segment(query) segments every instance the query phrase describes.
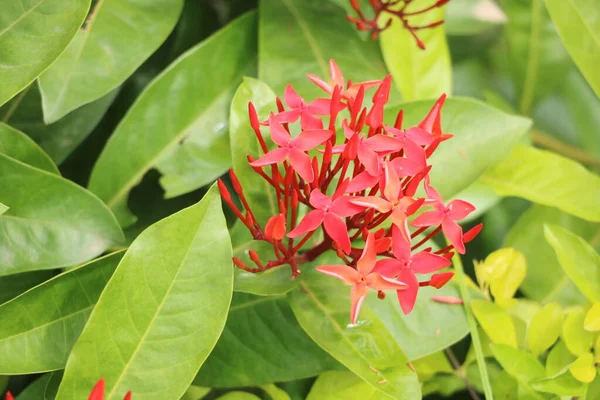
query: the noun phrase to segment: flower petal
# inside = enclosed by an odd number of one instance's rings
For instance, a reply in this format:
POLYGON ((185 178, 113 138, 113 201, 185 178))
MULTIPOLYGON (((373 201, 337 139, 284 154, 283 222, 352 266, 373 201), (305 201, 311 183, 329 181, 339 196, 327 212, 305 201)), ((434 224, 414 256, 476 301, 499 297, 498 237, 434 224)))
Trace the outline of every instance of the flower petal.
POLYGON ((351 245, 348 233, 346 224, 342 218, 330 212, 326 212, 324 218, 324 228, 327 233, 334 241, 345 254, 349 253, 351 249, 351 245))
POLYGON ((408 269, 403 269, 398 276, 398 280, 403 282, 408 285, 406 289, 397 291, 398 299, 402 310, 405 314, 409 314, 413 310, 416 300, 419 288, 419 284, 416 277, 413 272, 408 269))
POLYGON ((307 106, 307 110, 311 113, 315 115, 329 115, 331 106, 331 100, 326 98, 317 98, 311 103, 307 106))
POLYGON ((410 265, 412 269, 415 273, 424 274, 434 272, 451 265, 450 261, 444 257, 426 251, 422 251, 412 256, 410 265))
POLYGON ((316 76, 311 74, 306 74, 307 78, 313 82, 313 83, 326 92, 330 94, 333 92, 333 88, 326 82, 320 78, 316 76))
POLYGON ((345 82, 343 74, 341 70, 333 59, 330 59, 330 66, 331 86, 333 87, 337 85, 341 87, 342 90, 344 88, 345 82))
POLYGON ((357 214, 358 213, 363 211, 363 207, 357 205, 352 203, 354 196, 343 196, 335 199, 332 204, 331 212, 341 217, 349 217, 357 214))
POLYGON ((317 266, 315 269, 320 272, 333 277, 340 280, 349 285, 353 285, 357 283, 361 278, 360 273, 355 269, 346 265, 327 265, 325 266, 317 266))
POLYGON ((269 219, 265 225, 265 236, 270 239, 281 240, 284 238, 286 231, 286 219, 284 215, 280 213, 279 215, 273 216, 269 219))
POLYGON ((333 203, 332 202, 331 198, 325 195, 318 189, 315 189, 311 192, 309 202, 314 208, 318 209, 322 209, 331 205, 333 203))
POLYGON ((403 144, 397 138, 389 136, 379 134, 371 137, 365 140, 365 144, 372 150, 378 152, 394 152, 398 151, 403 148, 403 144))
POLYGON ((321 210, 313 210, 308 212, 299 224, 291 231, 286 235, 291 238, 295 238, 300 236, 304 234, 315 230, 323 223, 325 212, 321 210))
POLYGON ((376 175, 380 170, 380 158, 377 153, 365 146, 363 141, 358 147, 357 155, 359 160, 365 167, 368 173, 372 175, 376 175))
POLYGON ((468 202, 461 200, 453 200, 447 205, 448 215, 452 220, 456 221, 460 220, 464 218, 474 211, 475 211, 475 206, 468 202))
POLYGON ((408 219, 406 213, 399 207, 395 207, 390 217, 392 222, 398 229, 407 243, 410 243, 411 238, 410 237, 410 232, 408 223, 408 219))
POLYGON ((396 172, 389 162, 384 165, 384 186, 383 193, 386 199, 393 201, 397 200, 402 196, 401 189, 401 184, 398 176, 396 172))
POLYGON ((431 210, 433 211, 428 211, 421 214, 411 222, 411 225, 417 227, 424 227, 437 226, 441 224, 443 219, 443 213, 438 210, 431 210))
POLYGON ((292 109, 294 110, 288 110, 275 114, 271 115, 270 119, 273 120, 278 123, 292 123, 297 121, 301 114, 301 110, 297 109, 292 109))
POLYGON ((309 130, 322 129, 323 127, 323 123, 321 119, 313 115, 305 109, 301 112, 301 128, 305 130, 309 130))
POLYGON ((367 286, 375 290, 403 290, 409 286, 403 282, 398 281, 390 278, 385 277, 376 272, 371 272, 366 278, 366 282, 367 286))
POLYGON ((351 203, 364 208, 372 208, 382 213, 385 213, 390 211, 392 207, 391 203, 384 199, 376 196, 368 196, 366 197, 354 197, 351 201, 351 203))
POLYGON ((417 127, 412 127, 407 129, 404 133, 409 140, 420 146, 427 146, 434 142, 434 137, 426 131, 421 128, 417 127))
POLYGON ((398 175, 400 177, 413 176, 417 174, 423 170, 422 165, 415 161, 405 158, 397 157, 390 162, 392 166, 398 175))
POLYGON ((280 147, 288 145, 291 141, 291 137, 288 131, 273 117, 269 119, 269 127, 271 135, 272 140, 280 147))
POLYGON ((308 183, 312 183, 314 179, 313 169, 311 164, 310 157, 305 153, 301 150, 295 147, 291 147, 289 150, 288 160, 296 172, 301 176, 304 181, 308 183))
POLYGON ((361 282, 353 286, 351 290, 351 323, 355 324, 363 302, 366 297, 368 293, 366 284, 361 282))
POLYGON ((306 151, 310 150, 328 140, 332 136, 332 131, 328 130, 318 129, 313 130, 304 130, 292 141, 294 146, 295 146, 301 150, 306 151))
POLYGON ((292 85, 288 84, 285 89, 284 95, 284 99, 289 108, 295 109, 300 108, 303 102, 304 101, 302 97, 298 95, 296 91, 293 89, 292 85))
POLYGON ((357 262, 357 268, 361 275, 366 276, 374 269, 377 258, 377 255, 375 247, 375 240, 373 232, 369 232, 365 244, 365 246, 361 255, 361 256, 357 262))
POLYGON ((254 167, 262 167, 262 166, 274 164, 282 162, 288 157, 289 152, 289 148, 276 148, 263 156, 257 160, 250 162, 250 165, 254 167))
POLYGON ((346 193, 352 193, 359 192, 368 188, 370 188, 377 184, 379 180, 379 176, 370 175, 366 170, 353 178, 350 182, 347 189, 346 188, 346 193))
POLYGON ((375 267, 372 272, 376 272, 384 276, 389 277, 396 277, 400 272, 404 266, 404 263, 392 258, 386 258, 388 259, 377 260, 375 267))
POLYGON ((463 242, 463 238, 462 227, 448 217, 443 219, 442 225, 442 229, 445 235, 457 251, 461 254, 465 254, 465 247, 463 242))
POLYGON ((441 110, 444 104, 446 98, 446 94, 442 94, 423 121, 419 125, 420 128, 432 134, 434 138, 440 137, 442 135, 441 122, 441 110))
POLYGON ((411 251, 410 240, 407 240, 401 229, 394 225, 392 227, 392 249, 393 253, 398 260, 402 261, 409 262, 411 258, 411 251))

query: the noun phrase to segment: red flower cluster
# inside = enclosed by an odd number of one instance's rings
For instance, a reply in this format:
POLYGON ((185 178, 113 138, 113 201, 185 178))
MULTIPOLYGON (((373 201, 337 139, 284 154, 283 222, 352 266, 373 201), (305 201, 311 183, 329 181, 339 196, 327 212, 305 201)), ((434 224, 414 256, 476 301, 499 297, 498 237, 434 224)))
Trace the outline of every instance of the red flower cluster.
POLYGON ((421 49, 426 49, 424 44, 417 35, 417 31, 424 29, 433 28, 443 24, 443 20, 438 21, 426 25, 418 26, 411 25, 409 18, 412 16, 423 14, 429 11, 442 6, 449 2, 449 0, 438 0, 433 4, 425 8, 415 11, 408 11, 407 8, 414 0, 369 0, 372 15, 369 19, 362 10, 359 4, 358 0, 350 0, 351 7, 357 12, 358 17, 346 16, 349 21, 356 25, 357 29, 363 31, 372 31, 371 38, 376 39, 380 32, 388 28, 392 23, 395 18, 402 23, 404 28, 409 31, 414 38, 421 49), (387 16, 390 18, 381 26, 380 18, 387 16))
POLYGON ((249 250, 249 257, 257 267, 249 267, 237 258, 232 259, 236 266, 246 271, 256 273, 287 264, 292 268, 292 278, 299 274, 298 265, 313 260, 326 251, 334 250, 344 265, 318 266, 317 270, 352 285, 352 301, 351 322, 355 322, 368 288, 376 290, 382 298, 385 290, 396 290, 402 310, 408 314, 413 308, 419 287, 426 286, 440 288, 453 276, 452 272, 434 273, 449 266, 454 251, 465 253, 464 243, 473 239, 481 229, 481 224, 464 234, 457 222, 476 209, 466 201, 454 200, 446 204, 430 183, 428 159, 441 142, 453 136, 442 132, 440 113, 446 96, 441 96, 419 126, 402 129, 402 110, 397 116, 394 126, 384 125, 384 109, 389 97, 391 78, 346 85, 341 72, 333 60, 330 64, 332 81, 326 82, 314 76, 308 77, 330 96, 308 103, 289 86, 285 89, 285 105, 278 99, 278 111, 260 123, 253 104, 249 104, 250 121, 264 154, 258 159, 247 156, 253 169, 274 188, 279 204, 279 213, 268 220, 263 229, 252 212, 235 173, 230 171, 233 187, 245 208, 245 214, 236 207, 224 183, 219 180, 219 187, 224 200, 249 230, 255 239, 271 243, 275 259, 263 263, 256 252, 249 250), (452 244, 438 251, 427 248, 414 252, 441 231, 452 244), (266 125, 277 147, 269 151, 261 131, 266 125), (310 247, 308 243, 321 226, 324 233, 323 241, 310 247), (366 106, 365 91, 370 88, 376 88, 370 104, 366 106), (416 275, 435 273, 427 280, 419 282, 416 275), (426 197, 415 195, 422 183, 426 197), (344 134, 343 142, 337 135, 339 125, 344 134), (309 211, 300 219, 301 205, 309 211), (364 240, 364 246, 355 248, 354 243, 364 240), (346 118, 340 118, 341 112, 348 113, 346 118))
MULTIPOLYGON (((100 379, 95 386, 89 396, 87 400, 104 400, 105 394, 105 383, 104 379, 100 379)), ((5 400, 14 400, 14 398, 9 391, 6 395, 5 400)), ((129 391, 124 398, 124 400, 132 400, 132 395, 129 391)))

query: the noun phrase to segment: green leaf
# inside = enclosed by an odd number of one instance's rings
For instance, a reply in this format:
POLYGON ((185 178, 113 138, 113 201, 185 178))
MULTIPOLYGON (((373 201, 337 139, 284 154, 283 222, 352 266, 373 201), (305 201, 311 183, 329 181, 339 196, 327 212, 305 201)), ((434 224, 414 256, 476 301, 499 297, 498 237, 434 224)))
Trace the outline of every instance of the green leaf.
POLYGON ((0 153, 0 197, 0 201, 10 207, 0 218, 0 276, 14 274, 33 270, 50 269, 77 265, 101 254, 110 246, 121 243, 125 238, 114 217, 103 203, 91 193, 69 181, 48 172, 34 168, 0 153))
MULTIPOLYGON (((346 20, 343 10, 330 2, 298 0, 261 0, 259 12, 259 78, 270 86, 276 94, 282 95, 287 84, 293 85, 300 95, 305 96, 308 102, 315 97, 322 97, 324 92, 306 78, 305 74, 315 74, 328 82, 329 78, 329 59, 334 59, 343 72, 346 79, 355 82, 384 78, 387 71, 376 42, 361 40, 354 27, 346 20)), ((391 101, 399 96, 394 91, 391 101)))
MULTIPOLYGON (((263 154, 256 135, 251 126, 248 114, 248 103, 252 102, 256 109, 260 121, 266 120, 271 112, 277 110, 275 93, 264 83, 258 80, 250 78, 245 78, 232 99, 229 119, 232 167, 243 188, 246 197, 254 215, 262 227, 270 217, 278 214, 278 205, 274 188, 258 174, 254 170, 248 163, 247 156, 251 155, 256 158, 263 154)), ((266 142, 271 138, 265 137, 266 142)))
POLYGON ((70 352, 85 324, 103 289, 123 255, 122 253, 116 253, 91 262, 81 267, 64 273, 37 286, 8 302, 0 306, 0 319, 12 322, 0 325, 0 374, 30 374, 62 369, 66 364, 70 352), (26 349, 26 357, 19 349, 26 349))
POLYGON ((517 349, 518 343, 514 324, 510 314, 494 303, 486 300, 480 300, 476 299, 471 301, 472 310, 478 321, 481 325, 483 329, 493 343, 507 345, 517 349))
POLYGON ((596 375, 596 370, 594 362, 594 356, 589 352, 582 354, 570 365, 569 370, 574 378, 581 382, 588 383, 592 382, 596 375))
POLYGON ((183 4, 183 0, 155 0, 151 2, 141 2, 133 0, 105 0, 94 3, 94 7, 82 29, 78 33, 62 55, 40 76, 39 81, 45 121, 49 123, 55 122, 76 108, 103 97, 121 84, 162 44, 174 27, 179 17, 183 4))
POLYGON ((0 26, 0 58, 2 62, 2 68, 0 72, 0 81, 3 85, 0 89, 0 106, 26 87, 39 75, 54 62, 57 57, 63 52, 83 22, 90 6, 90 0, 40 0, 33 2, 15 2, 11 0, 1 0, 0 7, 3 11, 0 26))
POLYGON ((446 32, 450 36, 456 36, 477 35, 488 32, 507 22, 507 18, 505 14, 497 4, 491 0, 451 0, 446 7, 446 14, 444 24, 446 32))
POLYGON ((381 400, 390 399, 390 397, 379 391, 374 387, 370 385, 350 371, 330 371, 324 373, 319 376, 312 387, 310 392, 306 400, 345 400, 350 399, 373 400, 381 400))
POLYGON ((23 133, 3 123, 0 123, 0 152, 6 155, 31 166, 49 172, 53 174, 60 175, 59 170, 47 154, 31 139, 23 133))
POLYGON ((570 352, 577 356, 585 354, 591 350, 593 338, 594 337, 592 333, 585 330, 584 325, 585 313, 579 309, 575 309, 568 314, 562 328, 562 337, 566 345, 570 352))
MULTIPOLYGON (((521 137, 529 128, 531 123, 528 119, 507 114, 473 99, 461 98, 452 98, 446 100, 442 113, 442 127, 444 131, 454 134, 453 138, 441 144, 429 160, 429 164, 433 166, 430 174, 432 183, 444 198, 450 198, 471 185, 488 168, 502 161, 508 154, 521 137), (485 135, 480 134, 485 131, 485 135)), ((404 126, 408 127, 418 124, 427 114, 433 105, 433 101, 418 101, 390 107, 385 111, 385 120, 391 124, 399 110, 404 110, 404 126)))
POLYGON ((56 274, 52 271, 49 270, 45 271, 34 271, 2 277, 0 277, 0 305, 14 298, 35 286, 36 286, 52 278, 56 274))
POLYGON ((249 13, 229 25, 186 53, 149 84, 125 116, 105 147, 92 172, 89 186, 115 213, 121 225, 126 226, 135 222, 135 217, 127 208, 128 194, 151 168, 157 168, 162 173, 161 184, 167 191, 166 196, 171 197, 188 192, 210 183, 230 167, 229 144, 227 133, 227 124, 230 100, 242 77, 255 63, 256 44, 255 39, 256 19, 254 13, 249 13))
MULTIPOLYGON (((452 91, 452 68, 450 54, 446 38, 444 25, 433 28, 418 31, 418 35, 426 47, 425 51, 418 47, 413 36, 396 17, 389 16, 393 21, 391 25, 381 33, 380 42, 381 48, 386 65, 391 73, 394 81, 405 101, 433 98, 437 98, 443 93, 450 95, 452 91)), ((414 26, 424 26, 444 19, 445 7, 437 7, 427 12, 409 17, 410 24, 414 26)), ((423 9, 423 4, 415 3, 412 8, 408 7, 407 12, 423 9)), ((379 21, 382 25, 386 23, 386 19, 379 21)))
POLYGON ((211 388, 207 388, 193 385, 191 385, 187 390, 181 399, 182 400, 199 400, 206 396, 211 390, 211 388))
POLYGON ((77 109, 58 121, 48 125, 44 122, 41 101, 41 95, 37 85, 31 85, 20 94, 0 109, 1 120, 24 132, 39 144, 57 164, 61 164, 86 138, 98 124, 115 98, 118 90, 113 91, 101 98, 77 109))
POLYGON ((600 303, 595 303, 590 309, 587 313, 584 323, 584 328, 589 331, 600 331, 600 303))
POLYGON ((291 400, 290 396, 282 389, 278 387, 274 384, 269 384, 265 385, 261 385, 260 387, 271 399, 272 400, 291 400))
POLYGON ((519 399, 518 392, 518 382, 506 371, 502 371, 496 379, 492 383, 492 388, 494 396, 498 399, 509 400, 515 400, 519 399))
POLYGON ((581 400, 600 400, 600 373, 597 373, 595 380, 593 382, 589 384, 585 399, 582 398, 581 400))
POLYGON ((257 296, 235 292, 225 328, 215 348, 201 369, 194 382, 199 385, 219 388, 253 386, 272 382, 289 381, 314 376, 324 371, 337 368, 339 364, 313 342, 302 329, 296 320, 285 296, 257 296))
POLYGON ((537 356, 552 346, 559 336, 561 332, 563 321, 563 311, 561 307, 558 303, 550 303, 541 308, 533 317, 527 329, 527 343, 534 356, 537 356))
POLYGON ((503 344, 495 344, 491 346, 492 353, 503 369, 515 379, 518 381, 519 385, 526 389, 534 399, 543 399, 544 397, 532 391, 529 385, 532 381, 545 377, 544 367, 529 353, 503 344))
POLYGON ((534 205, 522 215, 505 237, 503 246, 512 247, 523 253, 526 259, 528 267, 527 273, 520 289, 530 298, 544 303, 556 301, 564 305, 571 305, 582 304, 585 299, 572 281, 564 272, 557 260, 552 248, 544 238, 544 223, 556 224, 568 229, 586 239, 590 239, 598 232, 596 224, 582 220, 553 208, 538 205, 534 205))
POLYGON ((420 399, 421 395, 418 381, 416 375, 407 365, 408 360, 394 336, 386 327, 381 319, 372 309, 371 304, 365 304, 361 309, 359 323, 349 326, 349 288, 341 282, 326 276, 312 269, 303 271, 298 289, 291 291, 288 295, 294 314, 303 328, 314 341, 354 373, 380 391, 398 399, 420 399))
POLYGON ((538 391, 556 394, 562 396, 582 396, 585 394, 587 387, 584 383, 577 381, 569 371, 567 371, 558 375, 534 381, 530 384, 532 388, 538 391))
POLYGON ((8 207, 1 203, 0 204, 0 215, 1 215, 8 210, 8 207))
POLYGON ((546 7, 568 52, 594 90, 598 97, 600 97, 600 73, 597 66, 600 62, 600 11, 596 0, 545 0, 546 7))
POLYGON ((454 369, 443 351, 434 353, 411 362, 418 375, 420 380, 423 381, 428 379, 439 373, 454 373, 454 369))
POLYGON ((231 248, 217 188, 215 184, 198 204, 183 210, 149 227, 131 245, 103 292, 69 358, 57 400, 84 399, 100 376, 106 379, 107 400, 121 400, 130 389, 150 400, 178 400, 190 385, 197 371, 215 345, 224 327, 231 299, 233 282, 231 259, 231 248))
POLYGON ((595 199, 600 197, 600 177, 593 174, 576 162, 551 152, 519 145, 515 147, 510 156, 501 163, 485 172, 481 178, 483 182, 491 186, 502 196, 518 196, 537 203, 558 208, 575 216, 591 221, 600 222, 600 210, 595 199))
POLYGON ((565 371, 576 358, 576 357, 571 354, 563 341, 559 340, 557 344, 550 351, 546 360, 546 376, 555 376, 565 371))
POLYGON ((546 239, 554 249, 559 262, 567 276, 569 276, 590 302, 595 303, 600 302, 600 255, 587 243, 580 237, 556 225, 545 225, 544 232, 546 239))
POLYGON ((527 268, 524 256, 519 252, 511 248, 504 248, 496 251, 487 256, 483 262, 475 264, 475 269, 478 282, 483 287, 489 287, 496 303, 505 309, 511 303, 518 288, 525 277, 527 268))
POLYGON ((241 391, 233 391, 235 392, 230 392, 224 395, 217 398, 217 400, 260 400, 260 398, 250 393, 241 391))
POLYGON ((16 400, 54 400, 63 375, 61 371, 55 371, 42 376, 29 385, 26 389, 17 396, 16 400))

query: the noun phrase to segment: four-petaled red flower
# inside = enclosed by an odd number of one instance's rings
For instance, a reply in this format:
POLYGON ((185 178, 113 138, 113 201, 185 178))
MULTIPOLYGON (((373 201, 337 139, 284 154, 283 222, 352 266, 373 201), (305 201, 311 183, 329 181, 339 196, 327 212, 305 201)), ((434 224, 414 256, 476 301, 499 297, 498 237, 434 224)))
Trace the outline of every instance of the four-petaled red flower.
POLYGON ((306 76, 319 87, 329 94, 332 95, 336 85, 342 89, 341 93, 341 97, 347 100, 353 100, 362 86, 366 90, 379 84, 382 80, 372 80, 354 84, 349 83, 349 85, 345 90, 345 80, 341 70, 340 69, 333 59, 330 62, 330 75, 331 79, 330 82, 326 82, 317 76, 310 74, 306 76))
POLYGON ((284 95, 284 99, 290 110, 285 111, 278 113, 275 117, 276 121, 280 123, 291 123, 295 122, 300 118, 301 124, 301 128, 305 130, 314 130, 323 128, 322 120, 316 116, 328 115, 330 111, 331 100, 322 98, 314 100, 311 104, 306 104, 305 100, 297 94, 291 85, 287 85, 284 95))

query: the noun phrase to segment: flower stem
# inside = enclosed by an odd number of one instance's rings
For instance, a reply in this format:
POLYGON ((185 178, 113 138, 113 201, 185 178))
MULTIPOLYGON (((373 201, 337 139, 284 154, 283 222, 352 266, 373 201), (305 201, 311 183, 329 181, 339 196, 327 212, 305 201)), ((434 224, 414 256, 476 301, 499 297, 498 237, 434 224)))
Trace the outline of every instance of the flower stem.
POLYGON ((486 364, 478 329, 477 328, 477 323, 471 309, 471 301, 466 282, 464 270, 460 256, 457 253, 452 259, 455 271, 458 278, 461 295, 464 302, 464 306, 474 349, 484 390, 485 400, 494 400, 486 364))
POLYGON ((553 151, 557 153, 590 166, 600 168, 600 161, 588 153, 577 148, 569 145, 541 131, 535 129, 531 131, 531 138, 534 144, 535 144, 553 151))

